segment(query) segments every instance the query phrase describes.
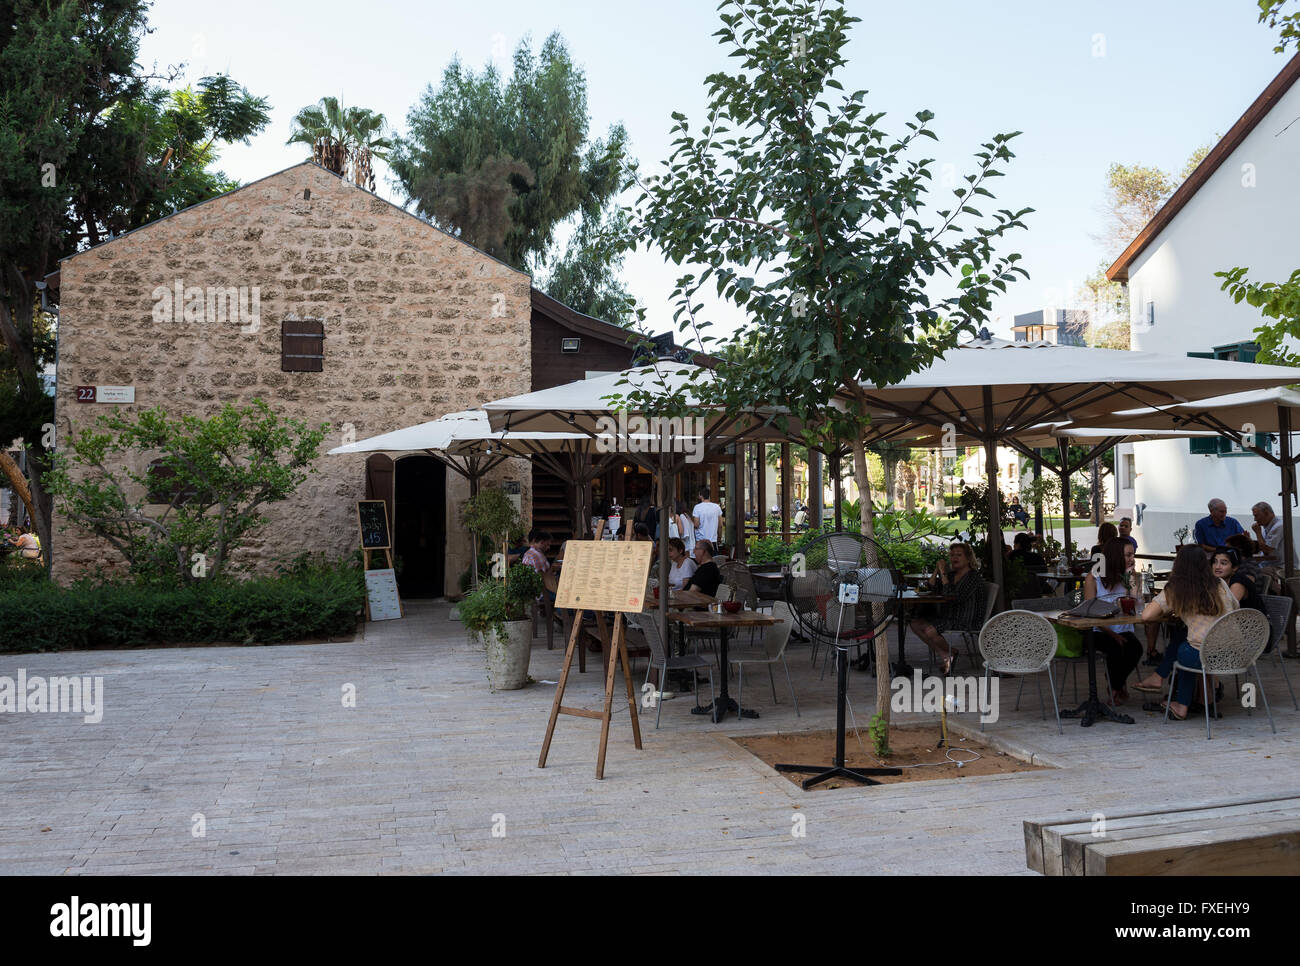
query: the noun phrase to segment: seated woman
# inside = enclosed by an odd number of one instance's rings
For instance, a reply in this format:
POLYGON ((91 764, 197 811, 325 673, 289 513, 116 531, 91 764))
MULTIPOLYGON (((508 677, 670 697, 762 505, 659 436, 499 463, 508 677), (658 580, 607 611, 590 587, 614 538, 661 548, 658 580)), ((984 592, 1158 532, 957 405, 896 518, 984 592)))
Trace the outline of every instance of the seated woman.
MULTIPOLYGON (((1114 704, 1120 704, 1127 700, 1128 694, 1125 685, 1129 676, 1136 668, 1144 650, 1135 633, 1134 623, 1103 626, 1095 636, 1095 646, 1105 655, 1114 704)), ((1101 577, 1097 577, 1090 570, 1085 579, 1083 596, 1085 600, 1098 599, 1117 603, 1120 597, 1131 596, 1125 575, 1131 570, 1132 544, 1117 537, 1108 542, 1103 549, 1102 565, 1099 569, 1101 577)))
MULTIPOLYGON (((1187 545, 1179 548, 1168 584, 1144 610, 1143 619, 1155 620, 1172 614, 1180 618, 1186 626, 1187 639, 1176 645, 1171 642, 1157 671, 1133 687, 1138 690, 1155 693, 1163 690, 1164 680, 1171 674, 1175 660, 1185 667, 1200 668, 1199 649, 1210 627, 1221 616, 1239 607, 1237 599, 1224 581, 1214 575, 1208 558, 1199 545, 1187 545)), ((1167 706, 1169 715, 1176 720, 1184 720, 1199 680, 1196 674, 1184 673, 1177 678, 1177 692, 1167 706)))
POLYGON ((1118 529, 1114 523, 1106 522, 1099 526, 1097 536, 1097 542, 1090 551, 1090 555, 1095 555, 1104 552, 1105 545, 1111 540, 1118 538, 1118 529))
POLYGON ((669 586, 671 590, 682 590, 695 573, 697 568, 695 563, 686 552, 684 541, 680 538, 674 537, 668 541, 668 554, 672 565, 669 574, 669 586))
POLYGON ((950 546, 948 559, 939 559, 935 576, 930 580, 929 588, 954 596, 954 601, 941 605, 938 616, 932 621, 917 617, 910 620, 910 629, 927 644, 941 662, 945 673, 950 671, 960 650, 950 647, 941 634, 946 631, 979 632, 987 605, 985 584, 979 574, 973 552, 968 544, 957 541, 950 546))
POLYGON ((1213 556, 1212 567, 1214 575, 1226 583, 1241 607, 1254 609, 1262 613, 1266 613, 1264 603, 1257 589, 1255 578, 1257 572, 1252 565, 1242 562, 1239 553, 1234 549, 1226 547, 1217 549, 1213 556))

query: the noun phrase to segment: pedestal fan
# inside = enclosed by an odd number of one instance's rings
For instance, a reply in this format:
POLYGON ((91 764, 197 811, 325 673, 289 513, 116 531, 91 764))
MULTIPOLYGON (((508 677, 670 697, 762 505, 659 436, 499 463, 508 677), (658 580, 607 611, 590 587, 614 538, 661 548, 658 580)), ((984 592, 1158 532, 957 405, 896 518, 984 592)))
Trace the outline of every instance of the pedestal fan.
POLYGON ((879 784, 870 776, 902 774, 899 768, 852 769, 845 766, 845 742, 847 691, 848 649, 874 643, 898 616, 904 581, 885 553, 873 540, 851 532, 835 532, 818 537, 797 551, 786 586, 787 599, 800 631, 816 645, 834 647, 837 684, 836 751, 831 765, 776 764, 777 771, 813 774, 801 784, 805 790, 833 778, 845 778, 867 784, 879 784))

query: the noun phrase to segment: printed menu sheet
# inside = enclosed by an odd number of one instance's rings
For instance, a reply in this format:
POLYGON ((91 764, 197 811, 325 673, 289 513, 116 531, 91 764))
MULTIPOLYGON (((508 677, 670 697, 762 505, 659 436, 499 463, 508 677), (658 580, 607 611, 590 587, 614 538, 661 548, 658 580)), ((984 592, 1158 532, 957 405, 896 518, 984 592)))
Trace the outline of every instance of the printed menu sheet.
POLYGON ((639 612, 643 608, 653 548, 652 542, 600 541, 569 541, 566 546, 557 592, 556 606, 562 608, 624 612, 639 612))

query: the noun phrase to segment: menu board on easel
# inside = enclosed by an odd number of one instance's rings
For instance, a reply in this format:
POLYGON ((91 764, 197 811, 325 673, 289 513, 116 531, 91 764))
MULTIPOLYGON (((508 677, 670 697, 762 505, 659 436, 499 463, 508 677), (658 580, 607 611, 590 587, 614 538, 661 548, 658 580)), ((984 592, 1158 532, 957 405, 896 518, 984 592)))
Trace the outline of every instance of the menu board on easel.
POLYGON ((640 612, 643 607, 654 545, 648 541, 568 541, 557 591, 555 607, 582 610, 625 612, 640 612))
POLYGON ((391 551, 392 546, 388 523, 386 504, 383 500, 357 500, 357 509, 367 593, 366 611, 368 621, 402 618, 402 609, 397 587, 391 551), (388 568, 371 570, 371 553, 382 553, 388 568))

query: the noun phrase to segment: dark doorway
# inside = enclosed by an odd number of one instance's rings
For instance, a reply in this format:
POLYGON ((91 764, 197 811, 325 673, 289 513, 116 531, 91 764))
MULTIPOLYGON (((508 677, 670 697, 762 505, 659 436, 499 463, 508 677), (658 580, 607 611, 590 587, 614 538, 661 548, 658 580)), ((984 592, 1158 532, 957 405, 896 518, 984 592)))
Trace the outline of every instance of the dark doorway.
POLYGON ((428 598, 445 596, 446 510, 446 465, 432 456, 414 455, 397 459, 395 466, 395 485, 394 552, 398 562, 398 587, 402 598, 428 598))

